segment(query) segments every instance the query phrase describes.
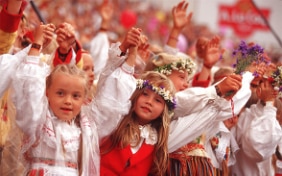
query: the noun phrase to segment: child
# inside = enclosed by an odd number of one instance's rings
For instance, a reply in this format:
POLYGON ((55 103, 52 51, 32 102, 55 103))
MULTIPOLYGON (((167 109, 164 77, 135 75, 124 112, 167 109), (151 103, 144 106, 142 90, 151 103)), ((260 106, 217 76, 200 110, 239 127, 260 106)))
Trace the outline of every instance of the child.
POLYGON ((83 66, 82 68, 86 73, 88 77, 88 85, 89 91, 87 96, 87 100, 90 101, 94 98, 95 93, 96 89, 96 83, 94 83, 94 77, 95 79, 94 70, 94 65, 93 60, 91 56, 87 51, 83 50, 82 50, 80 55, 75 56, 77 57, 81 57, 82 58, 83 66))
MULTIPOLYGON (((25 175, 74 175, 99 175, 99 146, 96 126, 92 119, 87 117, 81 110, 83 104, 87 94, 88 86, 88 80, 85 73, 74 65, 57 65, 47 78, 51 67, 42 61, 39 56, 40 52, 38 48, 31 47, 25 60, 18 68, 13 79, 13 98, 17 113, 16 118, 16 124, 20 127, 24 134, 24 138, 21 152, 24 154, 25 163, 27 168, 25 175)), ((37 45, 42 45, 44 41, 43 33, 44 25, 40 25, 36 31, 35 36, 37 45)))
MULTIPOLYGON (((17 111, 17 123, 24 133, 26 141, 24 141, 22 151, 26 160, 28 175, 42 174, 45 175, 53 174, 64 175, 78 175, 80 174, 93 175, 97 174, 98 167, 96 159, 100 158, 95 147, 97 138, 94 124, 89 122, 88 118, 80 112, 80 110, 87 92, 87 76, 79 69, 75 66, 65 65, 58 65, 47 78, 46 83, 46 98, 44 89, 45 83, 42 77, 37 76, 34 80, 20 68, 14 83, 18 84, 21 79, 23 89, 18 88, 15 92, 15 104, 17 111), (34 87, 38 91, 32 91, 34 87), (25 80, 22 78, 29 77, 25 80), (31 86, 31 90, 27 89, 31 86), (20 101, 24 99, 26 101, 20 101)), ((31 68, 33 75, 39 72, 35 68, 31 68)))
POLYGON ((168 140, 170 111, 174 108, 174 88, 170 80, 161 74, 154 72, 148 72, 137 81, 137 88, 131 97, 132 105, 128 114, 123 119, 118 127, 104 143, 101 148, 101 175, 163 175, 167 167, 168 155, 168 151, 167 144, 168 140))
POLYGON ((232 167, 232 174, 241 175, 274 175, 274 171, 271 160, 277 146, 281 140, 282 136, 281 126, 280 125, 276 118, 277 114, 277 108, 274 106, 275 100, 278 96, 279 90, 281 93, 282 87, 282 67, 273 68, 271 64, 270 64, 267 71, 256 90, 257 96, 260 100, 255 104, 251 105, 249 108, 245 108, 241 114, 234 132, 237 141, 240 147, 238 154, 236 154, 236 158, 237 162, 232 167))

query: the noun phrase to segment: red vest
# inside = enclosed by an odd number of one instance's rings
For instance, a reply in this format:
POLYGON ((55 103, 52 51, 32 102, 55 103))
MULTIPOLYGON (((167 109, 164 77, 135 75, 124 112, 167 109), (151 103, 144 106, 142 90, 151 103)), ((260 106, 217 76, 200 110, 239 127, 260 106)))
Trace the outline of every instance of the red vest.
POLYGON ((153 161, 153 156, 154 146, 143 143, 140 149, 134 154, 131 151, 130 146, 126 146, 128 147, 122 149, 116 148, 115 148, 108 153, 104 154, 101 155, 101 169, 100 167, 101 172, 100 176, 118 176, 116 175, 125 176, 147 176, 152 165, 153 161))

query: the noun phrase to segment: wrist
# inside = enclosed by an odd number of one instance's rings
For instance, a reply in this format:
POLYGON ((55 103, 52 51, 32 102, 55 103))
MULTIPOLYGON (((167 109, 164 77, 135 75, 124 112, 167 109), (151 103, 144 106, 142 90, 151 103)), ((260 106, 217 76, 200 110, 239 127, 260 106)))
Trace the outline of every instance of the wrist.
POLYGON ((122 51, 120 52, 126 53, 127 50, 123 43, 119 46, 119 49, 122 51))
POLYGON ((31 48, 39 50, 41 50, 42 46, 41 44, 36 43, 32 43, 31 48))
POLYGON ((169 39, 173 40, 178 41, 178 37, 176 36, 171 35, 170 34, 169 39))

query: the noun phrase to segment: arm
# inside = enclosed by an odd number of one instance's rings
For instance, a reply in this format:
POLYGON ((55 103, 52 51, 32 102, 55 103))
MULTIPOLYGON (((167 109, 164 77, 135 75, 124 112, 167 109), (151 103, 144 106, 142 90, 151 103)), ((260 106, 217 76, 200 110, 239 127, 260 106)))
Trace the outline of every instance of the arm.
POLYGON ((110 44, 107 31, 109 30, 114 10, 113 8, 113 4, 107 1, 104 1, 99 9, 100 17, 101 15, 102 20, 100 28, 98 32, 91 41, 90 46, 90 52, 92 56, 93 60, 95 64, 94 63, 95 70, 94 68, 95 79, 99 80, 98 79, 108 60, 108 53, 110 46, 110 44))
MULTIPOLYGON (((230 107, 226 107, 226 104, 234 94, 233 94, 228 97, 224 96, 227 92, 231 91, 235 91, 233 93, 237 92, 241 87, 241 83, 242 79, 240 75, 230 75, 224 80, 216 85, 210 86, 206 88, 194 87, 186 89, 183 91, 176 93, 176 101, 177 103, 176 108, 174 111, 175 115, 173 116, 178 117, 182 117, 198 111, 200 111, 204 109, 206 105, 212 102, 216 104, 224 110, 230 112, 230 107), (220 97, 222 96, 223 98, 220 97)), ((229 113, 229 117, 231 116, 229 113)))
POLYGON ((70 64, 75 64, 80 68, 82 68, 82 62, 81 58, 76 58, 76 53, 80 48, 80 46, 77 41, 75 35, 75 31, 72 25, 68 23, 61 23, 56 30, 57 37, 56 39, 59 46, 56 51, 54 55, 53 62, 53 66, 55 66, 59 64, 65 64, 63 63, 70 64))
MULTIPOLYGON (((17 113, 16 118, 16 122, 23 131, 23 132, 29 136, 33 139, 35 139, 35 132, 37 129, 38 125, 42 123, 42 118, 46 112, 48 103, 45 94, 45 79, 49 72, 49 67, 45 63, 41 63, 39 55, 41 50, 32 47, 29 51, 28 56, 24 58, 24 62, 21 63, 17 69, 12 83, 13 93, 13 101, 15 105, 17 113)), ((35 35, 35 41, 39 44, 43 44, 44 41, 43 32, 44 25, 41 25, 36 28, 35 35)))
POLYGON ((171 47, 176 48, 178 40, 178 37, 185 26, 189 24, 192 17, 192 13, 189 13, 187 17, 186 13, 189 3, 184 1, 183 1, 178 4, 178 5, 173 7, 172 11, 173 19, 173 26, 169 35, 168 42, 167 40, 167 45, 171 47))
MULTIPOLYGON (((109 63, 100 76, 98 83, 97 89, 97 93, 93 102, 93 105, 91 105, 91 110, 98 129, 100 139, 105 138, 103 137, 108 136, 117 125, 124 115, 127 114, 131 104, 129 99, 136 87, 136 83, 135 79, 133 75, 134 71, 135 60, 137 53, 137 47, 140 42, 140 36, 141 30, 136 28, 132 28, 127 34, 123 42, 123 46, 128 46, 128 53, 125 61, 119 65, 112 65, 112 63, 109 63), (106 124, 107 129, 103 128, 106 124), (109 70, 106 69, 109 68, 109 70)), ((118 60, 117 55, 114 60, 118 60)))
POLYGON ((261 161, 270 157, 271 157, 280 141, 282 137, 282 131, 278 121, 277 122, 276 116, 277 110, 274 106, 274 101, 276 96, 276 92, 268 81, 264 81, 258 89, 257 94, 262 102, 266 102, 264 106, 260 103, 251 107, 249 117, 244 118, 250 118, 251 122, 249 128, 243 129, 245 132, 242 138, 242 148, 245 153, 248 157, 252 158, 258 161, 261 161))
POLYGON ((17 32, 18 27, 22 16, 23 15, 23 11, 27 3, 26 1, 10 0, 9 0, 7 4, 4 4, 4 5, 0 13, 0 22, 1 20, 0 27, 0 54, 8 53, 9 50, 13 44, 16 38, 17 32))
POLYGON ((221 52, 219 48, 219 41, 220 43, 219 37, 215 36, 210 40, 203 38, 199 38, 196 44, 196 50, 197 54, 200 59, 203 59, 203 65, 200 72, 196 75, 195 79, 193 79, 192 86, 197 86, 202 85, 207 86, 210 84, 211 80, 211 71, 212 67, 216 64, 220 57, 221 52))

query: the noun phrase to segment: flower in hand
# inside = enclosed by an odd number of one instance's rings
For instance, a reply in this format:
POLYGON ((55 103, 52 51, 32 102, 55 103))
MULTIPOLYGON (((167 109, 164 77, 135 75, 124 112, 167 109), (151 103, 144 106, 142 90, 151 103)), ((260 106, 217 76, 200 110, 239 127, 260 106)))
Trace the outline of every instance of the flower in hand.
MULTIPOLYGON (((258 65, 263 62, 267 64, 270 62, 266 59, 265 58, 264 54, 264 50, 261 46, 252 44, 248 45, 243 41, 242 40, 238 48, 239 49, 235 49, 232 54, 233 57, 236 58, 236 64, 233 65, 236 74, 241 74, 245 71, 246 71, 249 66, 253 64, 257 64, 258 65)), ((255 72, 257 71, 255 69, 253 73, 255 77, 259 75, 255 72)))

